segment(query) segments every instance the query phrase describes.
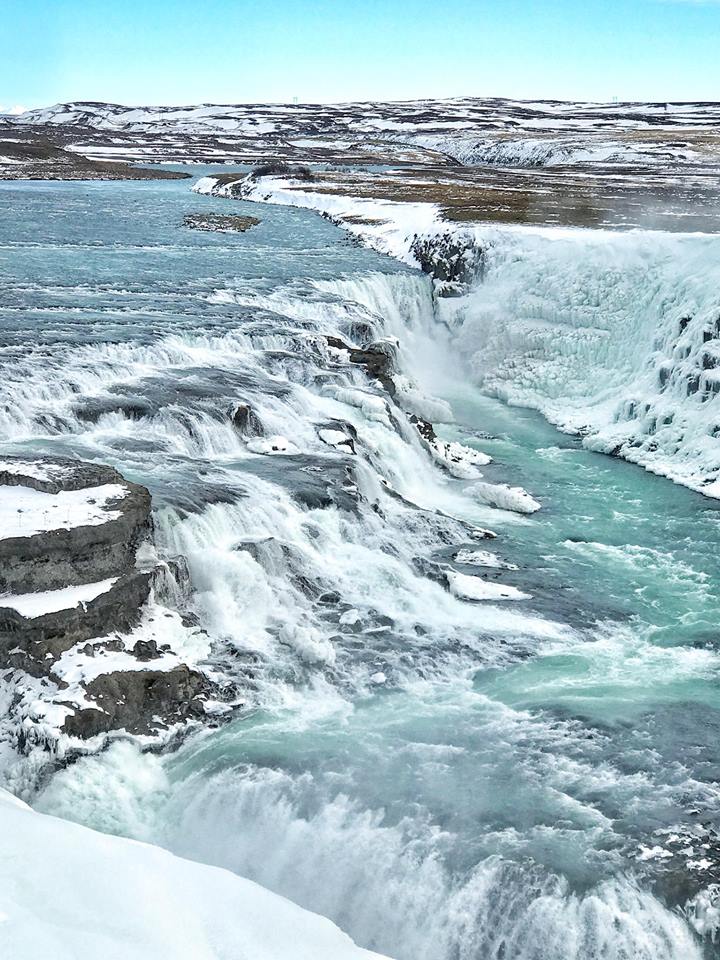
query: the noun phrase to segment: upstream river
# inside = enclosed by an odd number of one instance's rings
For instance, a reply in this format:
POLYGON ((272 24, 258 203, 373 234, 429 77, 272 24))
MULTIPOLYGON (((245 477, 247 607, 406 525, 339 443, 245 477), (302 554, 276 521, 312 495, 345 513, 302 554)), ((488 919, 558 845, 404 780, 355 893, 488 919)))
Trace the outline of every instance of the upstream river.
POLYGON ((39 809, 164 846, 191 858, 225 866, 331 918, 361 944, 400 960, 675 960, 716 956, 711 936, 713 885, 720 877, 718 847, 720 508, 715 501, 620 460, 589 451, 531 411, 505 405, 474 387, 464 355, 435 311, 427 277, 354 243, 336 226, 304 210, 229 202, 190 193, 189 181, 0 184, 0 432, 3 452, 54 452, 111 463, 152 490, 160 553, 187 556, 193 592, 186 602, 217 643, 216 669, 240 683, 247 704, 229 724, 194 735, 173 752, 153 754, 126 740, 55 773, 34 801, 39 809), (492 509, 474 495, 472 480, 453 479, 434 464, 406 417, 326 347, 323 333, 355 340, 397 336, 406 399, 437 424, 438 433, 491 455, 483 480, 522 486, 542 505, 532 516, 492 509), (449 593, 432 573, 445 564, 464 574, 516 587, 524 599, 475 603, 449 593), (238 402, 250 402, 270 434, 287 438, 279 456, 250 451, 230 420, 238 402), (243 235, 201 232, 182 226, 184 213, 206 211, 252 213, 263 222, 243 235), (355 453, 327 446, 318 432, 341 422, 356 430, 355 453))

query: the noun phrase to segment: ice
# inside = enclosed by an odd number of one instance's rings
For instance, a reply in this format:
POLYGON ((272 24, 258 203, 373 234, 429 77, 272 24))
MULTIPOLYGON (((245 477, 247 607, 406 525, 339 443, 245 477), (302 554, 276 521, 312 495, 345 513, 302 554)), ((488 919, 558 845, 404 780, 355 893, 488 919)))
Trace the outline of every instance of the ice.
POLYGON ((427 442, 434 458, 445 467, 454 476, 461 479, 470 479, 483 476, 476 467, 486 465, 492 462, 492 457, 454 441, 449 443, 436 437, 427 442))
POLYGON ((690 924, 701 937, 710 939, 712 943, 716 943, 720 929, 720 884, 715 883, 702 890, 686 904, 685 912, 690 924))
POLYGON ((328 445, 335 447, 343 447, 347 448, 350 442, 350 437, 341 431, 330 429, 321 429, 318 434, 321 440, 328 445))
POLYGON ((329 920, 312 913, 227 870, 188 861, 145 843, 109 836, 32 810, 5 791, 0 789, 0 833, 4 847, 0 859, 0 955, 15 960, 88 960, 102 956, 107 960, 163 960, 313 960, 381 960, 380 956, 359 948, 329 920))
POLYGON ((458 350, 470 356, 475 379, 487 391, 510 403, 535 408, 563 430, 580 434, 587 449, 621 456, 715 498, 720 496, 719 379, 720 315, 717 294, 720 283, 720 237, 697 234, 546 229, 501 229, 476 227, 473 242, 484 250, 485 276, 465 297, 439 305, 444 317, 454 329, 458 350))

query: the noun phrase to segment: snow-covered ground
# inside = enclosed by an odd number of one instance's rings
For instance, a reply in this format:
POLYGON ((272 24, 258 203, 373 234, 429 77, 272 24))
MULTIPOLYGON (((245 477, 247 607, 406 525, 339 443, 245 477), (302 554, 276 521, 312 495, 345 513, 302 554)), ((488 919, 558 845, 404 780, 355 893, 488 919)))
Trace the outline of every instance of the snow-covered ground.
POLYGON ((181 859, 159 848, 130 840, 104 835, 78 825, 37 812, 0 789, 0 956, 12 960, 166 960, 380 960, 379 955, 359 948, 330 921, 225 870, 181 859))
POLYGON ((268 147, 312 155, 325 151, 341 157, 349 150, 374 151, 373 143, 403 144, 420 151, 443 154, 466 164, 494 164, 529 166, 564 164, 694 164, 718 161, 720 145, 717 135, 720 105, 711 103, 616 103, 610 104, 540 101, 522 101, 491 98, 462 98, 438 100, 328 104, 254 104, 166 106, 138 106, 85 102, 71 102, 28 111, 6 121, 16 124, 95 132, 77 148, 93 157, 159 157, 158 149, 178 159, 183 152, 191 159, 196 146, 180 138, 204 137, 218 162, 268 147))

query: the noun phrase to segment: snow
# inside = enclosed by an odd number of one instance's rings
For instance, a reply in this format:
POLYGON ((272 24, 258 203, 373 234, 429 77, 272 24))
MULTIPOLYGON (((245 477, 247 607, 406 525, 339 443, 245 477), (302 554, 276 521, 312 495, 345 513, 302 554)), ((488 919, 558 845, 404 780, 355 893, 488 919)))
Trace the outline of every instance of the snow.
POLYGON ((0 860, 0 956, 20 960, 167 960, 338 960, 380 960, 379 955, 361 949, 328 920, 223 869, 187 861, 149 844, 101 834, 76 824, 38 813, 6 792, 0 790, 0 834, 3 839, 0 860))
POLYGON ((468 488, 468 492, 481 502, 499 509, 525 514, 531 514, 541 509, 541 504, 521 487, 513 487, 503 484, 493 484, 480 481, 468 488))
MULTIPOLYGON (((415 234, 439 229, 442 223, 438 206, 433 203, 408 203, 334 195, 304 188, 296 189, 290 180, 279 177, 265 177, 256 181, 238 177, 238 182, 242 180, 244 189, 243 196, 250 200, 314 209, 338 221, 350 232, 362 237, 364 241, 379 251, 414 265, 415 261, 410 251, 410 245, 415 234)), ((231 196, 232 183, 217 186, 217 178, 203 177, 194 185, 194 191, 202 194, 214 193, 219 196, 231 196)))
POLYGON ((278 454, 293 454, 298 452, 298 448, 285 437, 280 435, 276 435, 266 438, 253 438, 247 442, 247 449, 252 453, 269 455, 278 454))
MULTIPOLYGON (((107 743, 107 735, 103 734, 82 742, 61 731, 66 718, 76 708, 97 708, 98 704, 90 699, 83 685, 102 675, 128 671, 169 671, 183 664, 193 667, 207 661, 210 651, 209 635, 198 626, 186 625, 179 613, 160 604, 151 597, 143 610, 141 622, 127 634, 112 633, 77 643, 51 664, 48 678, 35 678, 20 670, 6 672, 0 694, 0 744, 13 740, 20 728, 28 745, 38 745, 61 760, 71 750, 99 750, 107 743), (159 655, 140 661, 132 650, 138 641, 148 644, 154 643, 159 655)), ((139 739, 156 747, 160 742, 168 744, 184 725, 180 722, 160 729, 139 739)), ((225 712, 230 706, 209 702, 204 705, 207 713, 225 712)))
POLYGON ((209 635, 199 628, 183 624, 181 615, 151 600, 147 607, 140 624, 122 638, 122 649, 115 649, 119 635, 108 635, 79 643, 64 653, 52 667, 53 674, 71 686, 89 682, 98 676, 112 672, 146 670, 170 671, 182 663, 192 667, 210 654, 210 644, 209 635), (131 652, 137 641, 145 643, 155 641, 158 648, 167 647, 159 656, 141 661, 131 652))
POLYGON ((497 600, 521 600, 530 599, 530 595, 524 593, 514 587, 495 582, 487 581, 481 578, 452 571, 448 571, 447 575, 450 592, 458 598, 474 601, 497 600))
POLYGON ((469 565, 480 566, 488 568, 509 569, 514 570, 518 569, 516 565, 503 561, 494 554, 488 551, 462 549, 457 552, 454 558, 456 563, 469 565))
POLYGON ((429 134, 413 135, 411 139, 415 145, 444 153, 466 165, 491 164, 522 167, 567 166, 585 164, 624 165, 641 162, 653 164, 671 158, 682 163, 700 160, 699 154, 688 147, 639 141, 631 144, 617 139, 606 139, 590 136, 588 130, 577 132, 573 137, 557 132, 559 126, 562 131, 562 122, 557 120, 525 120, 523 126, 529 129, 546 128, 554 132, 554 136, 533 137, 522 134, 513 136, 460 136, 429 134))
POLYGON ((0 539, 15 537, 29 537, 41 532, 64 529, 85 525, 98 525, 122 516, 119 511, 108 509, 107 503, 124 499, 128 490, 123 484, 105 484, 100 486, 71 491, 63 491, 53 494, 22 486, 0 486, 0 539))
POLYGON ((490 456, 461 444, 455 441, 447 442, 436 437, 428 442, 428 446, 435 460, 442 465, 454 476, 461 479, 471 479, 483 476, 476 468, 493 462, 490 456))
POLYGON ((327 444, 334 447, 344 447, 347 449, 351 442, 351 438, 341 431, 330 429, 321 429, 318 434, 322 441, 327 444))
POLYGON ((30 477, 45 482, 51 482, 63 479, 72 473, 72 468, 63 466, 56 463, 31 460, 27 461, 19 459, 6 460, 0 459, 0 473, 7 473, 17 476, 30 477))
MULTIPOLYGON (((717 159, 717 144, 704 133, 717 130, 720 114, 717 104, 688 104, 533 102, 488 98, 458 98, 424 101, 328 104, 250 104, 129 107, 117 104, 74 102, 24 112, 21 117, 5 119, 22 124, 58 124, 105 131, 118 146, 117 157, 139 159, 137 134, 144 134, 153 160, 199 161, 212 157, 223 163, 240 155, 246 160, 272 153, 297 159, 321 149, 342 155, 350 149, 434 163, 439 152, 466 164, 497 163, 505 166, 663 164, 669 161, 684 165, 711 164, 717 159)), ((94 144, 79 152, 101 157, 102 145, 94 144)))
POLYGON ((212 193, 214 188, 217 186, 217 178, 210 176, 200 177, 193 187, 193 191, 199 194, 208 195, 212 193))
POLYGON ((89 603, 112 588, 119 578, 115 577, 100 582, 66 587, 61 589, 17 595, 0 595, 0 607, 12 608, 24 617, 31 619, 42 616, 47 613, 70 609, 79 605, 89 603))

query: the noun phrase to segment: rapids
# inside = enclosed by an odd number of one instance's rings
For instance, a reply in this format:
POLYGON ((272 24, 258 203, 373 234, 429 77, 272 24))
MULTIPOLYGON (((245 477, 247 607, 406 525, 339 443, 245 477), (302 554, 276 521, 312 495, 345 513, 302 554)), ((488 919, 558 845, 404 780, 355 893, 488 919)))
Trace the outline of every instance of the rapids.
MULTIPOLYGON (((194 735, 171 754, 144 753, 128 740, 55 773, 32 802, 39 808, 103 830, 154 842, 196 860, 223 865, 333 919, 360 944, 402 960, 683 960, 714 955, 712 941, 699 939, 695 897, 718 873, 712 851, 717 823, 720 506, 699 493, 592 450, 550 425, 537 411, 509 407, 476 387, 471 357, 479 343, 458 349, 458 306, 437 309, 423 275, 350 242, 338 227, 296 208, 236 204, 232 211, 259 214, 263 223, 242 236, 194 232, 181 225, 188 211, 227 211, 227 201, 192 195, 182 180, 169 182, 0 184, 0 270, 3 280, 0 412, 3 452, 67 452, 114 465, 153 492, 159 550, 187 556, 193 588, 190 604, 217 645, 213 669, 232 673, 246 688, 246 708, 229 724, 194 735), (328 348, 323 335, 397 337, 402 375, 399 403, 435 422, 439 434, 492 455, 482 480, 525 487, 543 508, 530 516, 491 508, 473 493, 473 480, 452 478, 435 464, 405 416, 328 348), (465 574, 513 587, 530 599, 474 604, 454 595, 428 574, 445 562, 465 574), (270 435, 287 438, 291 456, 254 455, 230 422, 237 403, 250 402, 270 435), (358 433, 353 458, 328 446, 319 433, 338 420, 358 433), (478 539, 489 526, 498 539, 478 539)), ((14 790, 30 789, 11 772, 14 790)))

